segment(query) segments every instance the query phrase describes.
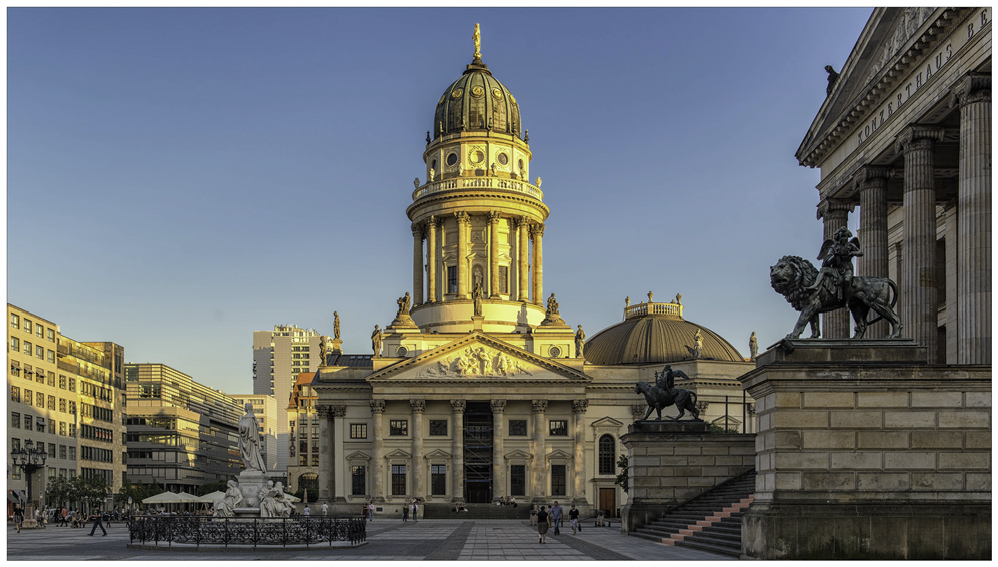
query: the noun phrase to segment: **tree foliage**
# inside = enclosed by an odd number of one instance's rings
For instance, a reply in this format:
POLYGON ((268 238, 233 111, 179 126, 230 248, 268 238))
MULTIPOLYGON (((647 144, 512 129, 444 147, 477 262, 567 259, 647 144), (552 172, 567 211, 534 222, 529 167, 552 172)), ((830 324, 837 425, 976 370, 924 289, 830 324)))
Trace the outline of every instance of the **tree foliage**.
POLYGON ((103 476, 94 474, 95 475, 81 476, 75 479, 77 487, 77 494, 78 498, 91 508, 100 507, 108 496, 112 493, 112 488, 103 476))
POLYGON ((78 499, 78 490, 77 481, 79 477, 75 479, 68 479, 64 477, 56 477, 49 480, 47 484, 46 496, 46 500, 50 505, 58 507, 63 506, 68 506, 74 501, 78 499))
POLYGON ((225 492, 227 488, 227 482, 222 481, 218 482, 205 483, 197 487, 197 496, 203 496, 211 493, 216 491, 225 492))
POLYGON ((620 486, 626 494, 629 487, 628 472, 629 460, 627 454, 621 454, 618 459, 617 466, 620 470, 615 479, 614 484, 620 486))

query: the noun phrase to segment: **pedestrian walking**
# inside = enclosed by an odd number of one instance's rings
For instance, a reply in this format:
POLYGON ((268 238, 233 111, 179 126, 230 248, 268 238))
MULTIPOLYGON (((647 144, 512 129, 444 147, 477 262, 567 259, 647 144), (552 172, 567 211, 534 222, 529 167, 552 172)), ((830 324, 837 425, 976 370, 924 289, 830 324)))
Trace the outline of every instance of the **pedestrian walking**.
POLYGON ((64 506, 59 513, 59 526, 64 526, 68 527, 68 523, 67 519, 68 511, 64 506))
POLYGON ((369 503, 367 508, 368 510, 369 517, 369 521, 373 521, 373 516, 375 509, 373 503, 369 503))
POLYGON ((411 507, 411 510, 413 521, 416 522, 418 521, 418 506, 416 500, 413 500, 411 507))
POLYGON ((19 504, 15 504, 13 512, 14 516, 14 521, 17 533, 20 533, 23 521, 23 515, 24 511, 22 506, 19 504))
POLYGON ((573 530, 573 535, 576 535, 577 531, 581 531, 581 527, 579 524, 579 511, 573 503, 569 512, 570 523, 573 530))
POLYGON ((403 522, 407 522, 409 515, 410 507, 407 505, 403 505, 402 510, 402 520, 403 522))
POLYGON ((306 503, 304 507, 304 516, 308 517, 310 514, 310 509, 307 503, 306 503))
POLYGON ((328 505, 327 503, 323 503, 321 507, 321 514, 324 516, 326 516, 328 511, 328 505))
POLYGON ((537 514, 539 541, 540 544, 546 544, 546 536, 549 526, 548 522, 549 518, 549 514, 545 511, 545 507, 541 506, 537 514))
POLYGON ((562 519, 563 513, 563 509, 556 500, 551 508, 550 513, 553 524, 554 530, 554 535, 560 535, 560 526, 562 519))
POLYGON ((94 523, 91 531, 90 536, 93 536, 97 527, 100 527, 103 533, 102 535, 106 537, 107 532, 103 525, 102 520, 102 514, 100 510, 96 510, 93 514, 92 518, 94 523))

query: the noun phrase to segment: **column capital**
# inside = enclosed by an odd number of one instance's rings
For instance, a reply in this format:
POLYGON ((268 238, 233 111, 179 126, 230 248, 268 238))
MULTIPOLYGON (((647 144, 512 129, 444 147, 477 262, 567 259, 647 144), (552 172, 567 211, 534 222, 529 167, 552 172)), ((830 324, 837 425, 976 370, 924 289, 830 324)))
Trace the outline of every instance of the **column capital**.
POLYGON ((991 75, 971 73, 956 82, 951 88, 951 92, 950 107, 963 106, 969 104, 981 102, 990 102, 991 94, 991 75))
POLYGON ((321 404, 323 405, 316 405, 316 412, 321 419, 324 420, 328 419, 333 413, 333 407, 329 405, 321 404))
POLYGON ((470 216, 467 212, 463 211, 458 211, 454 213, 454 215, 458 223, 470 223, 470 216))
POLYGON ((546 411, 548 404, 548 400, 532 400, 532 413, 542 413, 546 411))
POLYGON ((386 404, 384 400, 371 400, 370 403, 372 414, 384 414, 386 404))
POLYGON ((929 150, 935 142, 942 141, 945 131, 940 127, 913 124, 908 126, 896 137, 895 146, 896 153, 906 153, 918 150, 929 150))
POLYGON ((501 211, 489 211, 487 215, 488 223, 491 225, 498 222, 501 217, 501 211))
POLYGON ((545 227, 543 223, 533 223, 530 227, 530 231, 532 236, 543 236, 545 227))
POLYGON ((572 400, 572 412, 578 414, 582 414, 586 412, 588 407, 588 401, 589 400, 585 399, 572 400))
POLYGON ((453 400, 450 402, 452 413, 463 413, 466 408, 466 400, 453 400))
POLYGON ((522 227, 529 228, 531 221, 529 217, 525 215, 517 217, 514 218, 518 228, 522 227))
POLYGON ((437 216, 435 215, 430 215, 425 222, 428 227, 435 227, 438 222, 437 216))
POLYGON ((347 406, 343 405, 339 405, 337 406, 331 406, 331 413, 334 418, 342 418, 346 416, 347 406))
POLYGON ((424 413, 426 405, 425 399, 410 399, 410 408, 413 413, 424 413))
POLYGON ((418 238, 422 241, 423 231, 423 223, 411 223, 411 230, 414 238, 418 238))
POLYGON ((893 168, 881 166, 865 165, 860 168, 853 176, 854 187, 862 188, 863 186, 872 182, 885 181, 895 176, 895 171, 893 168))
POLYGON ((835 213, 845 214, 853 211, 855 207, 855 204, 847 201, 826 198, 821 200, 821 201, 817 206, 817 219, 820 220, 824 218, 827 218, 835 213))
POLYGON ((491 400, 491 409, 493 413, 500 413, 504 412, 507 404, 507 400, 491 400))

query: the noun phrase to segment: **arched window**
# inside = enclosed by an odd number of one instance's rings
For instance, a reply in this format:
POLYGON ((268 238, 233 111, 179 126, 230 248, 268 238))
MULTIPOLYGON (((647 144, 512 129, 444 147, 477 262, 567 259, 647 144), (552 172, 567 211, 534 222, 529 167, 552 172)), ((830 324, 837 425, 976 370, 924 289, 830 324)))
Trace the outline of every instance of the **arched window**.
POLYGON ((613 436, 609 434, 605 434, 599 438, 598 451, 598 462, 599 474, 604 475, 615 474, 615 442, 613 436))

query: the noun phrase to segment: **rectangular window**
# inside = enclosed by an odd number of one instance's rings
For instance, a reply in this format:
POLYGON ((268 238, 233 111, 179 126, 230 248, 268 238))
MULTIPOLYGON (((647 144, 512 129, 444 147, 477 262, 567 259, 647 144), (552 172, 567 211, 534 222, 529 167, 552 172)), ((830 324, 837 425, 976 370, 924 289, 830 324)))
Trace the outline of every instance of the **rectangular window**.
POLYGON ((43 346, 37 345, 35 348, 35 357, 41 360, 44 360, 45 354, 45 350, 43 346))
POLYGON ((37 392, 36 395, 36 406, 40 408, 45 408, 45 394, 41 392, 37 392))
POLYGON ((59 411, 63 413, 66 413, 67 409, 66 399, 60 398, 59 401, 59 411))
MULTIPOLYGON (((76 460, 76 447, 72 446, 69 446, 68 449, 69 460, 76 460)), ((71 471, 71 476, 75 476, 75 471, 71 471)))
POLYGON ((19 403, 21 402, 20 387, 12 386, 10 390, 11 394, 10 395, 10 399, 12 402, 19 403))
POLYGON ((554 496, 566 496, 566 465, 552 465, 551 470, 551 494, 554 496))
POLYGON ((52 363, 56 362, 55 361, 55 352, 50 349, 46 350, 46 358, 47 362, 52 363))
POLYGON ((312 464, 313 467, 317 467, 319 464, 319 457, 317 454, 313 454, 311 458, 312 464))
POLYGON ((29 319, 24 319, 24 324, 23 329, 26 333, 31 334, 32 330, 32 323, 29 319))
POLYGON ((72 401, 68 402, 69 413, 75 415, 76 413, 76 402, 72 401))
POLYGON ((44 338, 44 328, 41 324, 37 324, 39 325, 36 325, 36 333, 35 331, 36 336, 40 338, 44 338))
POLYGON ((429 435, 434 436, 447 436, 448 424, 447 420, 429 420, 429 435))
POLYGON ((511 465, 510 470, 510 483, 511 495, 525 495, 526 478, 525 469, 525 465, 511 465))
POLYGON ((390 436, 408 436, 408 424, 407 420, 390 420, 390 436))
POLYGON ((23 353, 29 356, 31 355, 33 351, 33 344, 27 341, 23 341, 24 348, 23 353))
POLYGON ((10 323, 11 327, 16 329, 19 328, 20 324, 19 322, 20 320, 18 315, 12 313, 11 315, 10 313, 10 323))
POLYGON ((16 412, 11 412, 11 427, 20 429, 20 413, 16 412))
POLYGON ((406 493, 406 465, 392 465, 392 496, 404 496, 406 493))
POLYGON ((508 432, 509 436, 527 436, 527 420, 516 420, 510 419, 509 422, 508 432))
POLYGON ((446 494, 446 465, 431 465, 431 495, 442 495, 446 494))
POLYGON ((59 435, 64 436, 66 435, 66 422, 59 421, 59 435))
POLYGON ((32 405, 33 401, 33 391, 31 390, 25 389, 24 392, 24 403, 27 405, 32 405))
POLYGON ((351 424, 350 428, 350 439, 367 439, 367 424, 351 424))
POLYGON ((503 294, 509 294, 508 277, 508 266, 499 266, 498 278, 498 282, 499 292, 503 294))
POLYGON ((67 446, 65 445, 59 445, 59 458, 62 459, 66 459, 67 457, 67 446))
POLYGON ((47 406, 49 410, 55 411, 56 407, 56 400, 55 396, 53 396, 49 395, 47 398, 48 402, 47 406))
POLYGON ((16 337, 11 337, 10 345, 11 349, 11 351, 15 352, 19 352, 20 350, 20 340, 16 337))
POLYGON ((77 427, 75 423, 69 423, 68 426, 68 436, 72 437, 76 437, 76 429, 77 427))
POLYGON ((44 417, 37 416, 35 423, 35 428, 36 432, 44 433, 46 430, 46 421, 44 417))
POLYGON ((56 421, 49 418, 48 423, 48 433, 54 435, 56 434, 56 421))
POLYGON ((300 455, 299 458, 299 465, 302 466, 307 466, 307 455, 300 455))
POLYGON ((549 424, 550 428, 549 434, 552 436, 568 436, 567 427, 567 420, 550 420, 549 424))
POLYGON ((52 372, 47 372, 47 384, 50 386, 55 387, 55 374, 52 372))
POLYGON ((76 390, 76 382, 75 378, 69 376, 68 381, 68 388, 70 392, 75 392, 76 390))
POLYGON ((366 466, 352 466, 352 495, 358 496, 359 495, 366 495, 366 466))
POLYGON ((54 329, 49 328, 47 331, 47 339, 51 342, 55 342, 55 334, 54 329))
POLYGON ((448 289, 448 293, 457 293, 458 289, 457 266, 448 266, 447 269, 448 289))
POLYGON ((33 427, 33 419, 31 415, 29 414, 25 414, 24 417, 24 429, 31 431, 33 427))

